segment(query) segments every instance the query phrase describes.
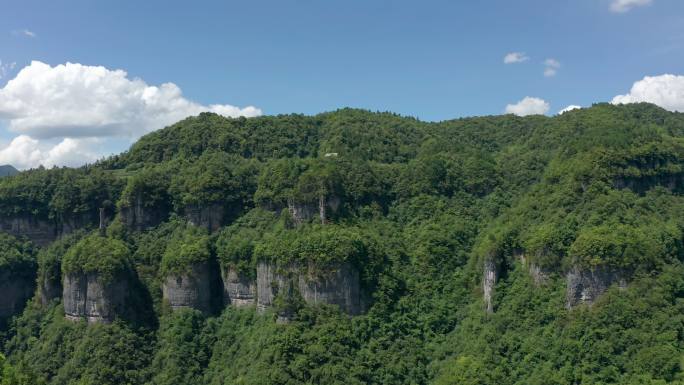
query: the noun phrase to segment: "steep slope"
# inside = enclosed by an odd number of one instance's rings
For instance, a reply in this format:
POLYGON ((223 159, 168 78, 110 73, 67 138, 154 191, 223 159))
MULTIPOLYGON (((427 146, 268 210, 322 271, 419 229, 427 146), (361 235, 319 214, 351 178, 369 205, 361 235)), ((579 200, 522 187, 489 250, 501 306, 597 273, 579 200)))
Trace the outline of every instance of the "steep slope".
POLYGON ((429 123, 392 114, 345 109, 313 116, 293 115, 232 119, 204 113, 143 137, 125 153, 81 169, 32 170, 0 180, 0 221, 14 260, 38 283, 34 301, 12 307, 2 346, 8 360, 29 383, 138 384, 429 384, 476 383, 480 384, 677 383, 683 380, 684 322, 684 116, 647 104, 617 106, 601 104, 553 117, 490 116, 429 123), (25 239, 44 246, 36 253, 25 239))

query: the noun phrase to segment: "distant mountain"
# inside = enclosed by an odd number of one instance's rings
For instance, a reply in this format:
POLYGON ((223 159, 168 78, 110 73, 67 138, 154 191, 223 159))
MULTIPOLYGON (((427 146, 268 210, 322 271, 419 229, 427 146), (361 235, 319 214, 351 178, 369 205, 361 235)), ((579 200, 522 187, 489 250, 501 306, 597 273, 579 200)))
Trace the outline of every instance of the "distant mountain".
POLYGON ((19 172, 16 168, 11 165, 0 165, 0 177, 11 176, 18 174, 19 172))

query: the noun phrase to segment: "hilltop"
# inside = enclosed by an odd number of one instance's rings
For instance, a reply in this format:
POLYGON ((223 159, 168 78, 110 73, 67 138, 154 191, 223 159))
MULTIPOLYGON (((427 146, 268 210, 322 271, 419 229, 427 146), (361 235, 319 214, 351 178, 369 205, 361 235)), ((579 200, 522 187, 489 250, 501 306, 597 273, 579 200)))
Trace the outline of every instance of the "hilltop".
POLYGON ((430 122, 394 114, 347 109, 312 116, 296 115, 230 118, 206 112, 142 137, 128 151, 82 168, 35 169, 0 179, 0 227, 4 246, 0 266, 6 293, 0 304, 5 329, 2 345, 10 375, 32 383, 63 384, 307 384, 479 384, 676 383, 684 379, 681 364, 684 330, 684 116, 650 104, 596 105, 552 117, 503 115, 430 122))

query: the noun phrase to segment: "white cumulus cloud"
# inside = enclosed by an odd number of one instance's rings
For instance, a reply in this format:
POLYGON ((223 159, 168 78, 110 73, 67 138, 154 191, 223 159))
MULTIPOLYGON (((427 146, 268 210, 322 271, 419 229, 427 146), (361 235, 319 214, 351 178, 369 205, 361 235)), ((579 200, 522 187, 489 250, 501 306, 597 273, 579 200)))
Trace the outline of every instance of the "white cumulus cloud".
POLYGON ((549 111, 550 107, 549 103, 540 98, 532 97, 526 97, 515 104, 508 104, 505 109, 506 114, 514 114, 520 116, 537 115, 537 114, 541 115, 545 114, 549 111))
POLYGON ((610 6, 610 11, 617 13, 623 13, 627 12, 636 7, 645 6, 652 4, 654 0, 613 0, 610 6))
POLYGON ((581 109, 582 107, 578 105, 569 105, 558 112, 558 115, 561 115, 566 112, 578 109, 581 109))
POLYGON ((504 60, 503 60, 505 64, 508 64, 521 63, 526 61, 530 59, 529 58, 525 53, 521 52, 512 52, 505 55, 504 60))
POLYGON ((159 86, 149 85, 141 79, 129 78, 124 70, 111 70, 101 66, 90 66, 74 63, 52 66, 35 60, 23 69, 0 90, 0 120, 4 121, 9 130, 19 135, 0 151, 0 163, 9 163, 21 168, 35 167, 39 165, 76 165, 86 163, 104 155, 97 139, 125 138, 132 141, 145 134, 173 123, 186 117, 208 111, 231 117, 245 116, 250 117, 261 115, 261 110, 252 106, 242 108, 225 104, 202 105, 184 97, 180 88, 172 83, 165 83, 159 86))
POLYGON ((558 70, 559 69, 561 65, 559 61, 555 59, 551 58, 549 58, 544 61, 545 70, 544 71, 544 76, 547 77, 552 77, 556 75, 558 70))
POLYGON ((629 93, 627 94, 615 96, 612 100, 612 104, 622 104, 642 102, 647 102, 655 104, 665 109, 672 111, 684 112, 684 76, 668 74, 657 76, 647 76, 640 80, 634 83, 629 93))
POLYGON ((135 138, 189 116, 205 111, 212 111, 233 117, 240 116, 256 116, 261 114, 260 110, 252 106, 241 108, 228 105, 217 105, 205 106, 186 99, 178 86, 172 83, 166 83, 159 86, 150 86, 140 79, 128 79, 126 71, 109 69, 99 66, 89 66, 71 63, 54 66, 35 61, 22 70, 0 90, 0 118, 9 121, 9 130, 37 138, 123 136, 135 138))

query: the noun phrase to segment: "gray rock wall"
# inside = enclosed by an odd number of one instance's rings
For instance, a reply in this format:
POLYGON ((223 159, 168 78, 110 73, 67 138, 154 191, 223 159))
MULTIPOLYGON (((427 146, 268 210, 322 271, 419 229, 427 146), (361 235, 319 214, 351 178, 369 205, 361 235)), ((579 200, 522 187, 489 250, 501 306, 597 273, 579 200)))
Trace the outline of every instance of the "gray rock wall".
POLYGON ((234 269, 229 267, 223 269, 222 274, 224 304, 239 307, 250 306, 256 304, 256 282, 248 277, 241 274, 234 269))
POLYGON ((295 224, 298 225, 316 218, 323 224, 327 223, 330 219, 330 215, 336 213, 339 209, 341 202, 340 198, 336 196, 329 196, 325 197, 321 196, 316 202, 297 202, 293 200, 288 200, 288 210, 295 224))
POLYGON ((49 221, 40 219, 34 216, 26 214, 13 217, 8 217, 0 218, 0 226, 3 231, 11 235, 18 237, 26 236, 34 243, 40 246, 44 246, 55 240, 59 234, 56 224, 49 221))
POLYGON ((325 304, 336 305, 343 311, 351 315, 357 315, 365 311, 365 303, 363 294, 361 289, 360 278, 358 270, 348 263, 332 266, 323 270, 293 266, 285 268, 278 268, 271 263, 261 262, 257 268, 257 305, 260 310, 273 306, 276 296, 280 293, 287 295, 299 295, 309 305, 325 304))
POLYGON ((85 318, 88 323, 111 323, 116 317, 125 313, 129 286, 128 279, 123 276, 116 277, 109 282, 105 282, 96 274, 66 274, 63 279, 63 302, 66 318, 75 321, 85 318))
POLYGON ((493 298, 494 288, 498 279, 498 273, 495 262, 490 259, 486 259, 484 263, 483 280, 483 296, 486 310, 489 314, 493 312, 493 298))
POLYGON ((61 298, 63 293, 61 282, 45 277, 43 277, 39 283, 39 291, 41 304, 44 306, 51 302, 54 299, 61 298))
POLYGON ((196 226, 203 227, 211 232, 215 232, 223 225, 224 217, 226 213, 225 207, 220 204, 214 204, 206 207, 202 207, 194 205, 187 205, 184 212, 188 222, 196 226))
POLYGON ((133 198, 131 204, 128 206, 122 206, 120 209, 120 216, 121 220, 128 229, 139 231, 143 231, 155 227, 167 219, 169 211, 166 207, 156 206, 158 207, 149 207, 145 206, 145 198, 140 194, 133 198))
POLYGON ((583 304, 590 305, 611 286, 615 284, 622 288, 626 287, 626 274, 623 270, 607 267, 600 267, 593 269, 582 269, 575 267, 566 274, 566 307, 571 308, 583 304))
POLYGON ((173 274, 166 277, 163 283, 163 297, 173 309, 190 308, 205 312, 209 312, 211 309, 212 292, 211 287, 211 271, 208 263, 194 264, 187 273, 179 274, 173 274))
POLYGON ((28 301, 32 296, 35 290, 35 277, 31 277, 27 275, 17 274, 10 271, 5 271, 0 274, 0 318, 7 318, 20 313, 28 301))
POLYGON ((96 225, 97 219, 94 213, 86 213, 68 218, 65 218, 61 221, 56 221, 41 219, 33 215, 25 214, 21 214, 16 216, 0 218, 0 230, 16 237, 26 237, 38 246, 45 246, 52 242, 61 236, 67 235, 78 229, 96 225))

